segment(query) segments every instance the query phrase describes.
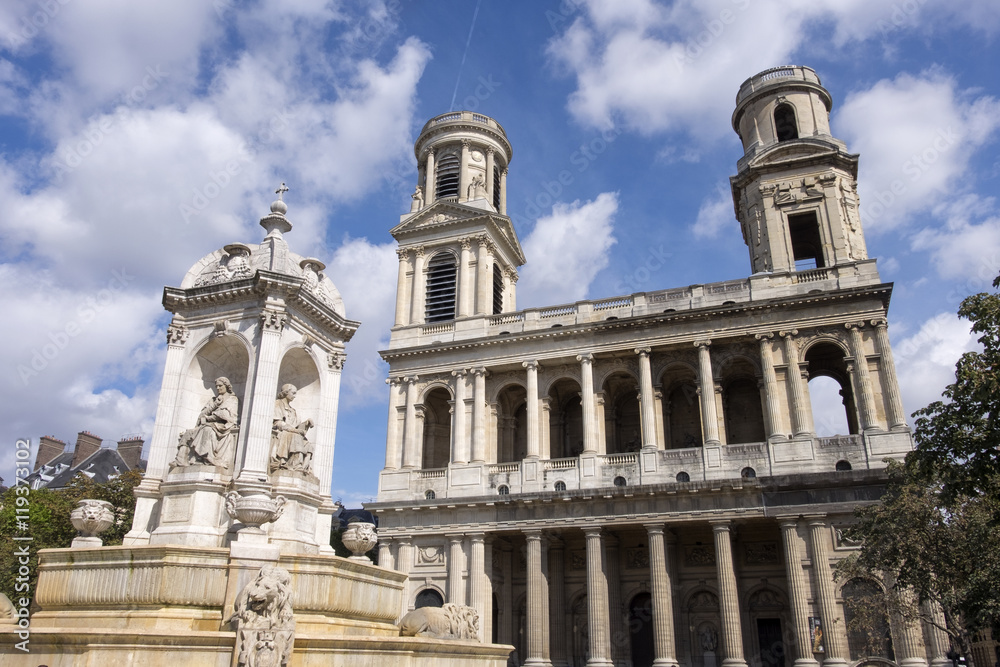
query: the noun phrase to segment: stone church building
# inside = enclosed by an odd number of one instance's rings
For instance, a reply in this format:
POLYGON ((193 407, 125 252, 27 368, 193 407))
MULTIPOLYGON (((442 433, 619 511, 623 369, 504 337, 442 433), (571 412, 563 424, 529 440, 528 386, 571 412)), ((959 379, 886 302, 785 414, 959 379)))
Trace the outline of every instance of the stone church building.
POLYGON ((884 459, 902 457, 912 449, 885 321, 891 293, 866 250, 857 194, 858 157, 829 132, 830 95, 811 68, 786 66, 761 72, 741 84, 731 122, 745 149, 731 183, 736 218, 749 251, 749 277, 519 311, 515 285, 526 258, 507 212, 507 173, 514 153, 502 126, 492 118, 463 110, 428 120, 414 146, 420 174, 411 209, 391 231, 398 244, 399 267, 395 319, 387 351, 390 396, 386 455, 377 501, 366 506, 380 520, 379 564, 407 573, 406 608, 456 601, 480 609, 484 639, 516 646, 513 662, 530 665, 681 665, 695 667, 846 665, 880 661, 913 667, 944 664, 948 644, 938 632, 886 618, 883 647, 874 651, 845 629, 851 613, 843 601, 871 582, 835 582, 832 567, 857 546, 842 537, 856 506, 879 499, 885 484, 884 459), (808 380, 819 376, 839 382, 850 434, 819 438, 814 425, 808 380))

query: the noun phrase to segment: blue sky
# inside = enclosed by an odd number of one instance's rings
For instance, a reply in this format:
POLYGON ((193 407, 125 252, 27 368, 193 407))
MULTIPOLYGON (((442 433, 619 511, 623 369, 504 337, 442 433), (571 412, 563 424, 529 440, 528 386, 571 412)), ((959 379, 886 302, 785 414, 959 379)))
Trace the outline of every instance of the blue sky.
MULTIPOLYGON (((377 356, 391 326, 397 261, 388 231, 408 209, 416 174, 411 144, 426 119, 452 109, 470 109, 495 117, 505 128, 514 149, 508 183, 508 206, 528 257, 517 288, 521 307, 745 277, 750 270, 727 185, 742 150, 729 121, 739 83, 764 68, 791 63, 812 66, 834 97, 833 132, 861 156, 859 186, 868 247, 884 280, 896 283, 889 322, 907 412, 938 398, 959 355, 975 343, 954 312, 964 294, 986 289, 1000 267, 1000 80, 1000 5, 993 0, 834 0, 786 1, 743 0, 385 1, 364 2, 197 0, 139 3, 122 0, 6 0, 0 8, 0 303, 7 318, 0 360, 2 452, 0 475, 11 481, 15 438, 50 434, 70 442, 85 428, 112 442, 127 433, 151 434, 165 351, 161 287, 178 284, 189 266, 226 242, 258 242, 264 233, 257 224, 279 182, 287 182, 292 249, 324 260, 351 317, 363 323, 347 352, 332 493, 351 505, 374 496, 384 455, 387 368, 377 356)), ((820 418, 833 433, 839 422, 820 418)))

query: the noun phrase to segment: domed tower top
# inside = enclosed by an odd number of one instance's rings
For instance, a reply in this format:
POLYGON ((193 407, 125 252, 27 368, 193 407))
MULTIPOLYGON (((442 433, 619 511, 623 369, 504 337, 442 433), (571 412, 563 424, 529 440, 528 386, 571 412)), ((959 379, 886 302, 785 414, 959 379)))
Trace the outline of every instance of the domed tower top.
POLYGON ((732 126, 740 137, 747 157, 781 142, 799 139, 814 138, 828 141, 843 149, 844 144, 831 136, 829 122, 832 99, 829 93, 822 85, 814 70, 804 66, 780 66, 763 71, 743 82, 736 97, 736 107, 732 117, 732 126))
POLYGON ((413 149, 418 162, 418 181, 411 213, 439 201, 451 201, 470 204, 477 201, 496 212, 506 215, 506 171, 512 156, 512 150, 502 126, 491 117, 469 111, 455 111, 434 117, 424 125, 413 149))

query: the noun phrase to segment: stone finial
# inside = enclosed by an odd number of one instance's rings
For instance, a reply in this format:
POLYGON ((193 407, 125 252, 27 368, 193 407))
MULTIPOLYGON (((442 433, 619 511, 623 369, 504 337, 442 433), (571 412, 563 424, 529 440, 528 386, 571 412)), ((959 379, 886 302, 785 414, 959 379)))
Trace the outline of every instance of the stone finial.
POLYGON ((236 491, 232 491, 227 494, 225 508, 231 518, 244 526, 238 532, 242 533, 263 535, 264 531, 259 527, 264 524, 275 521, 282 515, 286 501, 285 497, 280 495, 272 499, 264 493, 243 495, 236 491))
POLYGON ((267 237, 281 237, 282 234, 288 232, 292 229, 292 225, 285 217, 287 210, 287 205, 283 200, 283 194, 289 190, 283 182, 280 187, 274 192, 279 196, 271 205, 269 214, 260 219, 260 223, 268 232, 267 237))
POLYGON ((71 548, 100 547, 103 543, 98 535, 112 526, 115 521, 115 516, 110 502, 93 499, 82 499, 77 502, 77 506, 71 513, 70 518, 73 526, 81 534, 71 542, 71 548))

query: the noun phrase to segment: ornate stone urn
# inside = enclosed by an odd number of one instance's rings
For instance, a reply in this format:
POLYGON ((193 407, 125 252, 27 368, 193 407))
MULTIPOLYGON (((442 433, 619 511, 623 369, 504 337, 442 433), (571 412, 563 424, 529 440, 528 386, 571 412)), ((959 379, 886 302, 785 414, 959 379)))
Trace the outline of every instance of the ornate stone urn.
POLYGON ((72 511, 70 516, 72 524, 80 534, 71 544, 72 548, 89 547, 100 547, 103 543, 98 535, 112 526, 116 522, 111 502, 93 499, 82 499, 77 502, 77 507, 72 511))
POLYGON ((286 500, 283 496, 279 495, 272 499, 266 494, 261 493, 242 496, 236 491, 230 491, 226 497, 226 510, 230 517, 244 526, 239 533, 265 534, 260 525, 277 520, 282 514, 286 500))
POLYGON ((376 529, 374 524, 360 521, 355 521, 350 523, 341 536, 342 544, 352 552, 350 559, 354 560, 369 561, 365 554, 373 548, 374 548, 378 540, 376 529))

